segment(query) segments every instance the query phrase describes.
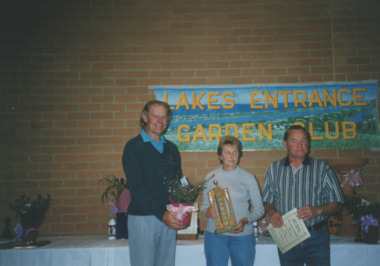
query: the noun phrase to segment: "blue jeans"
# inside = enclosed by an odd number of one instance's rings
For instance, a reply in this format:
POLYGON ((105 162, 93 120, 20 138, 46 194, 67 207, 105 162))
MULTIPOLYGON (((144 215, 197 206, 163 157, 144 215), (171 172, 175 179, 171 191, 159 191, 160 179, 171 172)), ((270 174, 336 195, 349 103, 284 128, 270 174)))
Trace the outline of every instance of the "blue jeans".
POLYGON ((130 260, 131 266, 175 266, 176 237, 176 230, 172 229, 168 227, 154 216, 142 216, 132 215, 128 214, 128 221, 129 244, 130 260))
POLYGON ((244 266, 253 265, 255 257, 255 246, 256 242, 253 234, 245 236, 229 236, 221 234, 215 234, 211 232, 206 231, 205 235, 204 244, 207 266, 227 266, 230 257, 232 266, 244 266))
POLYGON ((329 227, 325 226, 319 229, 310 231, 311 237, 307 239, 290 250, 283 255, 280 250, 278 250, 281 266, 303 266, 305 262, 307 266, 330 266, 330 244, 328 228, 329 227))

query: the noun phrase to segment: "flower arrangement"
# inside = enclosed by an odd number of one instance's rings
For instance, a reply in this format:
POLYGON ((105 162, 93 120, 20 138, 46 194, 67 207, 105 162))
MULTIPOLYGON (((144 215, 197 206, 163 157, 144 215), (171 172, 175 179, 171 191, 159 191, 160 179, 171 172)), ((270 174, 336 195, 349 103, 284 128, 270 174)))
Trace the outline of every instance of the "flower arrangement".
POLYGON ((349 170, 351 171, 346 171, 346 173, 341 177, 344 177, 344 181, 342 182, 341 187, 343 187, 347 182, 351 186, 353 194, 356 194, 356 187, 363 186, 364 184, 364 182, 360 176, 362 173, 363 175, 363 170, 359 171, 358 171, 354 169, 349 170))
POLYGON ((21 224, 24 228, 30 226, 39 226, 41 225, 49 207, 51 199, 50 194, 45 197, 38 195, 37 199, 33 200, 23 194, 20 198, 14 200, 14 203, 10 204, 10 208, 16 212, 16 217, 20 217, 21 224))
POLYGON ((26 196, 22 195, 11 204, 10 203, 10 208, 16 212, 16 217, 20 217, 20 223, 16 223, 14 230, 17 236, 12 240, 19 243, 20 239, 22 243, 26 245, 33 245, 37 243, 38 229, 42 224, 50 204, 51 198, 50 194, 45 197, 38 195, 37 199, 33 200, 26 196))
POLYGON ((375 202, 371 202, 362 198, 352 196, 344 195, 345 199, 344 205, 351 214, 355 220, 361 219, 361 217, 368 215, 373 215, 374 218, 379 219, 380 219, 380 203, 375 202))
POLYGON ((359 197, 349 196, 345 195, 345 201, 344 206, 350 213, 353 217, 354 221, 354 224, 356 224, 356 231, 357 237, 356 241, 361 242, 376 243, 378 239, 378 229, 375 229, 375 234, 370 234, 369 232, 372 227, 378 228, 379 224, 380 214, 380 204, 376 202, 371 202, 359 197))
POLYGON ((199 194, 205 187, 206 182, 213 177, 214 177, 214 175, 212 176, 206 180, 199 182, 195 184, 188 183, 186 177, 179 178, 179 177, 171 179, 166 179, 165 177, 165 185, 167 186, 169 194, 169 200, 173 203, 183 203, 192 204, 195 200, 199 194))
POLYGON ((111 211, 112 215, 116 217, 116 239, 122 239, 120 238, 128 239, 127 220, 128 212, 127 214, 128 207, 131 201, 131 196, 126 178, 124 177, 119 178, 113 175, 100 179, 99 183, 103 184, 108 184, 105 190, 102 194, 102 202, 109 199, 109 205, 111 205, 111 211))

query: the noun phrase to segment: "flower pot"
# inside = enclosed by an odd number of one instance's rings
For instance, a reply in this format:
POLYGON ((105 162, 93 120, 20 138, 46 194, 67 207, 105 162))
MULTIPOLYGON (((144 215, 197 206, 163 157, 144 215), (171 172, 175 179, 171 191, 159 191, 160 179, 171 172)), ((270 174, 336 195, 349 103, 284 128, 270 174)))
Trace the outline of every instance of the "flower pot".
POLYGON ((369 225, 367 230, 364 228, 366 227, 361 224, 360 220, 358 221, 356 221, 356 235, 355 242, 361 242, 369 244, 377 244, 377 242, 379 239, 379 233, 378 226, 375 226, 369 225))
POLYGON ((178 212, 177 213, 177 215, 173 217, 178 221, 186 225, 189 225, 190 223, 191 214, 194 210, 194 207, 191 205, 193 204, 183 203, 173 203, 169 205, 167 205, 167 209, 170 211, 178 212))
POLYGON ((128 213, 126 212, 117 212, 116 215, 116 239, 128 239, 128 213))

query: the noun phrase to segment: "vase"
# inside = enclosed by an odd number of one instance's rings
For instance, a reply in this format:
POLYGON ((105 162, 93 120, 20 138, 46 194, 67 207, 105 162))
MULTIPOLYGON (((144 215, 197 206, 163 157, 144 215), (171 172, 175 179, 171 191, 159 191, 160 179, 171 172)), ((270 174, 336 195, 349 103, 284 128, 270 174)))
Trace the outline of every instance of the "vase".
POLYGON ((128 239, 128 212, 117 212, 116 215, 116 239, 128 239))
POLYGON ((23 232, 22 234, 21 241, 23 245, 34 245, 37 243, 38 231, 39 226, 27 226, 23 228, 23 232))

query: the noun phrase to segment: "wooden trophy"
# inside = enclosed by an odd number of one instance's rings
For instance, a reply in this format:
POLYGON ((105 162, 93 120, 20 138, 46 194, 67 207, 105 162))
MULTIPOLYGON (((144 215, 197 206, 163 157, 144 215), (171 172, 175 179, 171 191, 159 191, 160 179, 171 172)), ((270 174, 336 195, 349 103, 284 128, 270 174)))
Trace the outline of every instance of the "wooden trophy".
POLYGON ((208 195, 211 208, 215 211, 217 217, 214 220, 215 225, 216 229, 215 233, 217 234, 227 232, 238 229, 238 224, 237 224, 232 204, 229 195, 228 188, 223 188, 216 186, 213 190, 208 192, 208 195), (228 207, 227 209, 225 201, 227 202, 228 207), (216 212, 216 204, 218 210, 216 212), (228 212, 229 209, 229 214, 228 212))

